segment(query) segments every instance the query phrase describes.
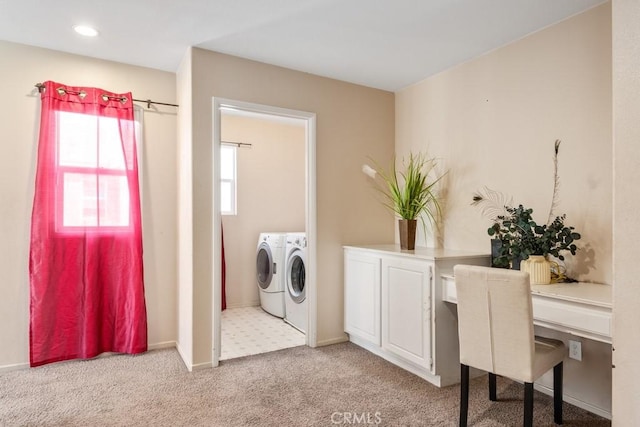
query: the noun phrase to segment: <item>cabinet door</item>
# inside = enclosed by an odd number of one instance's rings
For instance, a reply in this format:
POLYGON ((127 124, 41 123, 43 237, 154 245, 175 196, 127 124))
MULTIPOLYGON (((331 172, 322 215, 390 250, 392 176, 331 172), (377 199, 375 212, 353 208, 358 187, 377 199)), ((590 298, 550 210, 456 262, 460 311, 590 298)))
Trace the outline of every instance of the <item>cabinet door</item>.
POLYGON ((345 332, 351 335, 363 338, 379 346, 381 342, 380 325, 380 258, 360 253, 347 251, 345 257, 345 332))
POLYGON ((420 366, 431 369, 431 279, 432 263, 424 260, 415 260, 395 258, 382 258, 382 347, 399 356, 420 366))

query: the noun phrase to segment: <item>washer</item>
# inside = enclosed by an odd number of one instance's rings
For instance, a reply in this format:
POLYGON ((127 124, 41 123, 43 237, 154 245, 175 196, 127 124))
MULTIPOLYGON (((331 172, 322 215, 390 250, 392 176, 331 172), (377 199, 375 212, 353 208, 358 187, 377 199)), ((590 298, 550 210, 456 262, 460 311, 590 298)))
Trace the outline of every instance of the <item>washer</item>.
POLYGON ((266 232, 260 234, 257 247, 256 258, 256 275, 259 292, 261 306, 263 310, 279 318, 284 318, 285 314, 285 259, 286 233, 276 233, 266 232))
POLYGON ((305 334, 308 326, 308 303, 306 297, 305 275, 306 269, 306 250, 307 246, 306 233, 288 233, 286 237, 286 278, 285 283, 286 287, 285 298, 285 321, 305 334))

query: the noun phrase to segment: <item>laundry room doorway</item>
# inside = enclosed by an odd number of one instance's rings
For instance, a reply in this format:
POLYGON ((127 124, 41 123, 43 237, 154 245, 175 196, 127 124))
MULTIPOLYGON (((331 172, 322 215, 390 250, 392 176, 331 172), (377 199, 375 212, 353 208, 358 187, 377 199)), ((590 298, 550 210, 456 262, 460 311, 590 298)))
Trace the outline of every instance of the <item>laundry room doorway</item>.
MULTIPOLYGON (((273 298, 279 295, 284 298, 285 294, 266 293, 276 290, 285 291, 283 284, 281 288, 268 287, 256 279, 256 262, 265 256, 255 248, 268 240, 274 248, 273 256, 281 258, 276 271, 266 274, 264 278, 284 279, 286 251, 304 254, 303 278, 306 297, 304 301, 304 316, 296 312, 296 321, 287 322, 299 329, 304 324, 304 335, 298 345, 316 346, 317 315, 316 280, 316 227, 315 114, 307 112, 213 97, 213 165, 213 190, 212 215, 213 229, 222 231, 224 222, 224 233, 213 232, 213 295, 212 299, 213 365, 217 366, 226 348, 230 349, 227 330, 231 312, 242 313, 241 317, 260 315, 270 317, 264 323, 279 320, 284 324, 285 317, 273 303, 273 298), (270 124, 295 131, 298 143, 286 146, 287 135, 273 139, 268 147, 261 146, 261 142, 268 141, 270 124), (233 160, 242 170, 245 188, 240 179, 233 181, 238 170, 230 171, 220 166, 222 158, 228 160, 234 155, 244 159, 243 163, 233 160), (248 129, 257 128, 247 139, 230 137, 239 134, 228 131, 239 128, 247 135, 248 129), (232 277, 234 282, 224 281, 223 256, 227 258, 226 278, 232 277), (247 191, 246 175, 249 169, 253 188, 247 191), (291 238, 287 244, 286 232, 297 232, 291 238), (222 315, 225 293, 228 309, 222 315), (255 300, 260 295, 260 305, 256 306, 249 298, 255 300), (274 221, 266 221, 261 215, 271 217, 274 221), (251 201, 247 203, 247 192, 251 194, 251 201), (300 231, 306 239, 300 240, 300 231), (277 234, 282 234, 280 243, 277 234), (247 221, 240 227, 240 221, 247 221)), ((299 273, 293 272, 293 282, 299 279, 299 273)), ((230 358, 228 349, 224 358, 230 358)))

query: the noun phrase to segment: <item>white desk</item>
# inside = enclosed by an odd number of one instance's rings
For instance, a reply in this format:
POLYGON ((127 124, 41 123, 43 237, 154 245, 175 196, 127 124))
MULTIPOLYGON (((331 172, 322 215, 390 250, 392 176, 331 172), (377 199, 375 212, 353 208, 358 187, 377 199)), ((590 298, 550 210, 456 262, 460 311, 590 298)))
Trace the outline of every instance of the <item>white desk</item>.
MULTIPOLYGON (((532 299, 534 324, 543 327, 602 342, 612 344, 612 299, 611 286, 600 284, 578 282, 580 283, 565 283, 546 285, 532 285, 532 299)), ((455 280, 452 275, 444 274, 442 278, 442 292, 443 300, 452 303, 457 303, 455 280)))

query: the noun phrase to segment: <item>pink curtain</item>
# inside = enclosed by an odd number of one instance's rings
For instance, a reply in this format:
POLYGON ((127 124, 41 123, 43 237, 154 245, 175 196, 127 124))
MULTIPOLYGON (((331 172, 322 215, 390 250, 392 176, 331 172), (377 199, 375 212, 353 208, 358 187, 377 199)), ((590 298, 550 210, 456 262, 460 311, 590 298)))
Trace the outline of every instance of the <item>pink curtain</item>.
POLYGON ((226 310, 226 263, 225 258, 224 241, 223 228, 221 223, 221 310, 226 310))
POLYGON ((34 201, 32 214, 30 258, 30 364, 34 366, 69 359, 93 357, 103 352, 139 353, 147 350, 147 329, 143 279, 141 218, 132 94, 116 94, 95 88, 71 87, 49 81, 44 84, 34 201))

